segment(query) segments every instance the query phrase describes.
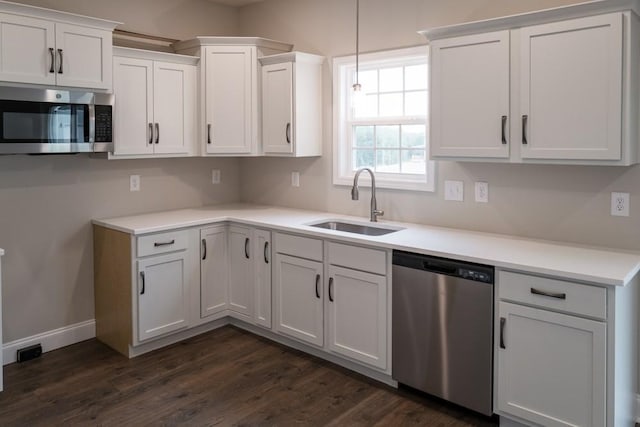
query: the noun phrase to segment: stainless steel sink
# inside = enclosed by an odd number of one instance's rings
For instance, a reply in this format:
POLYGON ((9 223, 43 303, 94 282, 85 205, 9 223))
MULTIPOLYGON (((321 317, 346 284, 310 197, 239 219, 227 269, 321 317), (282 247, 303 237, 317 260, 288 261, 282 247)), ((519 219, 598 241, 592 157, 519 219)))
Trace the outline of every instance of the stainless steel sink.
POLYGON ((351 233, 372 236, 379 236, 389 234, 401 230, 401 228, 385 227, 374 226, 362 224, 344 222, 340 221, 326 221, 314 224, 309 224, 310 226, 320 228, 351 233))

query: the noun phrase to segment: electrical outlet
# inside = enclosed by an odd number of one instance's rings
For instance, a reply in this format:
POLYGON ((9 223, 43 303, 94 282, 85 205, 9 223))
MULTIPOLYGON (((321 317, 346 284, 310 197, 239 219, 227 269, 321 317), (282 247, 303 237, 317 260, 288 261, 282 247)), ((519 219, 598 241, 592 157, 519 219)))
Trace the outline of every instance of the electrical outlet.
POLYGON ((612 192, 611 195, 611 216, 623 216, 628 217, 630 209, 630 193, 612 192))
POLYGON ((464 201, 464 185, 463 181, 444 181, 444 196, 445 200, 456 201, 464 201))
POLYGON ((217 169, 213 169, 212 172, 212 184, 219 184, 221 181, 221 171, 217 169))
POLYGON ((133 192, 140 191, 141 183, 141 179, 140 175, 130 175, 130 191, 133 192))
POLYGON ((291 175, 291 185, 294 187, 300 187, 300 173, 298 172, 292 172, 291 175))
POLYGON ((475 201, 481 203, 488 203, 489 195, 489 187, 487 182, 475 182, 475 201))

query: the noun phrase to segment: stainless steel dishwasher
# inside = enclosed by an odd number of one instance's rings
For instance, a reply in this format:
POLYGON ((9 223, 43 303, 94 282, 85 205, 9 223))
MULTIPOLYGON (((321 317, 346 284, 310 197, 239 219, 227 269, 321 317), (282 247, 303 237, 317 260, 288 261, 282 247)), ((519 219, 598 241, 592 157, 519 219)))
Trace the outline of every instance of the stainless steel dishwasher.
POLYGON ((492 395, 493 299, 494 267, 398 251, 393 251, 392 287, 392 376, 398 382, 444 399, 486 415, 492 415, 492 395))

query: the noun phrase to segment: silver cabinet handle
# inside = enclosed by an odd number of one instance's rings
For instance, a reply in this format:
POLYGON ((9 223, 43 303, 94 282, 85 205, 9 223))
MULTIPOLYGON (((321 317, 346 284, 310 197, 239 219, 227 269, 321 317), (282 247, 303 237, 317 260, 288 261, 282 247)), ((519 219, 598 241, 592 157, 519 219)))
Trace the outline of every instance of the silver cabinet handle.
POLYGON ((55 57, 54 48, 49 48, 49 51, 51 59, 51 63, 49 71, 50 73, 54 73, 55 71, 55 57))
POLYGON ((263 253, 264 255, 264 262, 267 264, 269 264, 268 253, 269 242, 265 242, 264 247, 263 253))
POLYGON ((211 129, 212 125, 210 124, 208 124, 207 127, 207 144, 211 144, 211 129))
POLYGON ((524 145, 528 144, 527 136, 526 131, 527 126, 528 122, 528 115, 523 115, 522 118, 522 144, 524 145))
POLYGON ((500 348, 505 349, 506 349, 506 347, 504 339, 504 331, 506 322, 506 318, 502 317, 500 319, 500 348))
POLYGON ((334 281, 333 277, 330 277, 329 281, 328 290, 328 294, 330 302, 334 302, 333 293, 333 287, 334 281))
POLYGON ((319 300, 321 297, 319 289, 320 278, 320 274, 318 274, 316 275, 315 286, 315 290, 316 296, 319 300))
POLYGON ((145 292, 145 273, 146 272, 142 271, 140 273, 142 284, 142 288, 140 294, 141 295, 143 295, 145 292))
POLYGON ((153 124, 151 123, 148 124, 149 128, 149 139, 148 143, 151 144, 153 144, 153 124))
POLYGON ((57 51, 59 55, 59 59, 60 59, 58 72, 59 74, 63 74, 63 50, 61 49, 57 49, 57 51))
POLYGON ((501 124, 502 140, 501 138, 502 144, 507 144, 506 134, 506 130, 507 116, 505 115, 504 114, 501 118, 501 124))
POLYGON ((248 249, 249 241, 249 237, 245 238, 245 244, 244 246, 245 256, 248 260, 250 257, 248 249))
POLYGON ((286 128, 286 140, 289 145, 291 142, 291 123, 287 123, 286 128))
POLYGON ((530 290, 531 294, 549 297, 559 299, 565 300, 566 298, 566 293, 557 293, 540 290, 535 288, 531 288, 530 290))
POLYGON ((206 239, 202 239, 202 250, 203 254, 202 256, 202 260, 206 260, 207 254, 207 252, 206 239))
POLYGON ((156 135, 155 144, 158 144, 159 142, 159 123, 155 123, 155 127, 156 135))
POLYGON ((167 242, 156 242, 154 243, 154 247, 159 247, 172 245, 175 243, 175 239, 172 240, 167 242))

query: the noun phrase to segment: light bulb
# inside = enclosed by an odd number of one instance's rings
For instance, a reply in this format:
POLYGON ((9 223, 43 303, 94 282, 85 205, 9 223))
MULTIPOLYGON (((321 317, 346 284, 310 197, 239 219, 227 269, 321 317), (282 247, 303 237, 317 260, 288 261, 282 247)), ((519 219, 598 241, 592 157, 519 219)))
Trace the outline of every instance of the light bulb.
POLYGON ((355 111, 360 111, 364 107, 365 101, 365 94, 360 84, 356 82, 353 86, 353 92, 351 95, 352 106, 355 111))

